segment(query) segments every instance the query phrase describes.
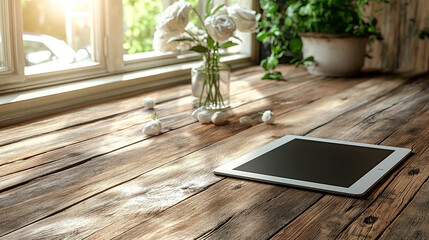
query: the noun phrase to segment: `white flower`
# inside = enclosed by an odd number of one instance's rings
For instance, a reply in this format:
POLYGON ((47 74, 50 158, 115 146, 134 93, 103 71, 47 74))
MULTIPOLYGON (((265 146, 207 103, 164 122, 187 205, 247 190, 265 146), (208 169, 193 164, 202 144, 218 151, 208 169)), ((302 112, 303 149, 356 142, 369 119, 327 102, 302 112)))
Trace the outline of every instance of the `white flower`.
POLYGON ((252 121, 250 117, 246 116, 244 116, 240 118, 239 121, 240 124, 246 126, 246 127, 250 127, 252 125, 251 121, 252 121))
POLYGON ((262 121, 267 124, 273 124, 275 119, 274 114, 272 111, 268 110, 264 112, 262 116, 262 121))
POLYGON ((169 32, 165 32, 161 30, 156 30, 154 34, 153 44, 153 48, 155 51, 166 52, 177 50, 178 42, 174 41, 169 42, 168 40, 173 37, 174 37, 181 33, 173 32, 174 33, 169 32))
POLYGON ((143 103, 144 107, 148 108, 149 109, 153 109, 155 105, 155 103, 153 99, 149 97, 145 97, 147 98, 144 98, 143 103))
POLYGON ((236 29, 236 26, 233 20, 233 19, 226 15, 217 15, 215 16, 211 16, 205 19, 204 23, 208 33, 213 39, 214 40, 218 42, 223 42, 227 40, 228 38, 232 37, 236 29))
POLYGON ((235 22, 237 29, 238 30, 242 32, 255 32, 257 27, 256 12, 253 10, 243 8, 237 5, 232 6, 227 8, 228 14, 235 22))
POLYGON ((224 125, 226 121, 226 117, 224 113, 219 111, 213 114, 211 118, 211 122, 218 126, 223 125, 224 125))
POLYGON ((180 0, 167 7, 157 18, 158 25, 156 30, 161 30, 168 33, 173 32, 182 32, 185 28, 189 21, 189 14, 193 6, 188 2, 184 0, 180 0))
POLYGON ((161 122, 157 119, 152 119, 146 124, 142 130, 142 132, 146 135, 152 136, 160 134, 162 131, 162 126, 161 122))
POLYGON ((207 110, 202 110, 204 111, 199 112, 197 116, 198 116, 198 119, 200 123, 205 124, 209 123, 211 122, 211 118, 212 114, 211 112, 207 110))

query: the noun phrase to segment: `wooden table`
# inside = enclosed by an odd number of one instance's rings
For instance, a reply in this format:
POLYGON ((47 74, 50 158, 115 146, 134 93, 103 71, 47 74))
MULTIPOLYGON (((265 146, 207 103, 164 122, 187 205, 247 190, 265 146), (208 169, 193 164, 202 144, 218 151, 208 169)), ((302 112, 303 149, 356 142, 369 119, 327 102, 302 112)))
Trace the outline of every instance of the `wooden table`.
POLYGON ((411 77, 376 74, 367 74, 358 78, 326 78, 310 76, 303 69, 286 66, 280 68, 288 81, 259 80, 263 73, 257 66, 234 71, 232 78, 232 107, 227 112, 229 122, 226 126, 203 125, 193 120, 189 83, 91 106, 22 124, 0 129, 0 239, 61 239, 65 238, 116 239, 295 239, 364 239, 368 238, 397 239, 429 239, 429 160, 428 156, 429 128, 429 76, 411 77), (212 169, 287 134, 302 135, 411 148, 413 153, 365 197, 352 198, 299 189, 215 176, 212 169), (157 101, 156 110, 164 126, 164 134, 154 137, 144 136, 140 131, 154 111, 142 108, 142 99, 149 95, 157 101), (276 116, 276 125, 261 124, 259 112, 271 108, 276 116), (238 118, 246 115, 253 119, 253 125, 248 128, 239 125, 238 118))

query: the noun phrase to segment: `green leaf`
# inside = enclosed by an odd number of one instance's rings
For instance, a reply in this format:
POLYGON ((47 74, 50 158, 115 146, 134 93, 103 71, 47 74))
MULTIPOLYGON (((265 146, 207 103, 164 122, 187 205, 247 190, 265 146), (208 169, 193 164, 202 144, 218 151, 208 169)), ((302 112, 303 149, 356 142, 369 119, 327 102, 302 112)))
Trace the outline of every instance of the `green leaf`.
POLYGON ((292 59, 288 62, 291 63, 291 64, 297 62, 295 61, 299 61, 299 59, 295 58, 292 59))
POLYGON ((238 37, 234 35, 233 37, 232 35, 233 38, 239 40, 241 42, 243 41, 238 37))
POLYGON ((188 50, 200 53, 205 53, 209 51, 209 49, 203 46, 199 45, 192 47, 188 50))
POLYGON ((290 41, 290 49, 293 54, 297 55, 301 52, 302 46, 301 40, 299 38, 295 38, 291 40, 290 41))
POLYGON ((421 32, 420 30, 419 37, 421 39, 423 39, 427 36, 429 36, 429 33, 423 30, 421 32))
POLYGON ((288 27, 292 26, 293 23, 291 18, 286 18, 284 22, 285 26, 288 27))
POLYGON ((272 55, 273 56, 268 57, 267 60, 267 69, 270 70, 275 69, 277 67, 278 63, 279 63, 277 58, 276 57, 272 55))
POLYGON ((195 41, 195 40, 189 37, 179 36, 175 36, 177 37, 173 37, 168 40, 168 43, 176 41, 195 41))
POLYGON ((263 80, 270 79, 271 79, 271 74, 269 73, 265 73, 262 78, 263 80))
POLYGON ((210 16, 210 11, 212 7, 212 1, 210 0, 208 0, 206 4, 205 10, 206 16, 206 17, 210 16))
POLYGON ((307 15, 311 15, 312 13, 312 4, 308 3, 308 4, 299 8, 299 14, 303 16, 307 15))
POLYGON ((209 35, 207 38, 207 44, 209 48, 213 49, 214 47, 215 42, 209 35))
POLYGON ((238 44, 231 41, 228 41, 224 43, 219 47, 223 49, 224 49, 234 46, 238 45, 238 44))
POLYGON ((271 74, 271 78, 275 80, 284 80, 283 75, 279 72, 275 72, 271 74))
POLYGON ((268 32, 262 31, 260 32, 256 35, 257 40, 262 42, 267 38, 268 34, 268 32))
POLYGON ((266 71, 270 70, 267 68, 268 59, 263 59, 260 64, 261 67, 266 71))
MULTIPOLYGON (((271 72, 269 73, 265 73, 262 78, 262 80, 272 79, 275 80, 284 80, 283 75, 279 72, 271 72)), ((260 114, 262 114, 261 112, 260 114)))
POLYGON ((211 12, 211 15, 215 15, 221 8, 225 6, 225 4, 222 4, 218 6, 215 10, 211 12))
POLYGON ((305 62, 314 62, 314 57, 312 56, 310 56, 306 58, 302 61, 305 62))

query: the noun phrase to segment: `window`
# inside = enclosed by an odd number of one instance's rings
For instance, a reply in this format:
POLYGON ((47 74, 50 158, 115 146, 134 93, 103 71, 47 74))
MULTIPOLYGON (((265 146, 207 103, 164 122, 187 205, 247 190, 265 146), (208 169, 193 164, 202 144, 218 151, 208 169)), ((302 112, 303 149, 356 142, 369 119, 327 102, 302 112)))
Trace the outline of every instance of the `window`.
MULTIPOLYGON (((162 53, 152 51, 152 40, 156 25, 156 16, 165 8, 174 2, 174 0, 125 0, 119 1, 91 0, 1 0, 0 8, 0 91, 49 85, 71 81, 152 68, 198 60, 198 54, 178 52, 162 53)), ((224 54, 248 54, 252 51, 250 44, 243 44, 230 50, 224 54)), ((215 4, 225 3, 229 4, 244 3, 244 7, 252 7, 252 1, 238 0, 214 0, 215 4)), ((206 2, 195 0, 187 0, 201 11, 206 2)), ((244 34, 243 42, 248 43, 247 39, 252 34, 244 34)))
POLYGON ((23 30, 23 45, 25 61, 25 74, 28 75, 72 68, 76 64, 84 66, 82 63, 94 63, 93 55, 93 44, 92 37, 93 33, 92 12, 94 1, 88 0, 22 0, 23 30))

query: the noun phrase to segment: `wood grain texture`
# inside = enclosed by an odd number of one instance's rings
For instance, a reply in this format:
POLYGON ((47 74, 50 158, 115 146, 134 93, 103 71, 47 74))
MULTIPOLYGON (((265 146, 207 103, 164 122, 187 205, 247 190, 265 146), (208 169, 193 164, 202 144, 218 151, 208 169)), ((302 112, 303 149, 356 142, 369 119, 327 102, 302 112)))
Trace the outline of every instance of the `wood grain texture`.
MULTIPOLYGON (((429 237, 429 183, 426 179, 425 183, 408 206, 404 210, 394 222, 390 225, 385 233, 384 232, 380 239, 423 239, 429 237)), ((412 174, 418 174, 418 171, 413 171, 412 174)), ((429 153, 426 153, 426 159, 428 155, 429 157, 429 153)))
POLYGON ((381 41, 375 41, 368 49, 372 54, 373 58, 365 60, 365 67, 381 69, 385 71, 406 71, 425 72, 429 71, 429 39, 420 40, 415 32, 420 29, 429 26, 429 1, 425 0, 391 0, 389 4, 373 4, 369 7, 368 11, 376 16, 378 20, 378 27, 382 34, 384 39, 381 41), (382 9, 382 11, 375 13, 376 9, 382 9))
MULTIPOLYGON (((316 116, 320 116, 317 123, 322 125, 326 121, 330 121, 331 118, 347 110, 343 108, 348 105, 332 104, 332 107, 337 109, 334 111, 328 107, 324 108, 319 107, 322 101, 324 106, 329 106, 325 102, 334 103, 338 101, 338 100, 358 102, 362 101, 366 97, 362 95, 348 98, 347 95, 355 92, 351 89, 361 88, 367 84, 361 84, 363 85, 358 85, 347 91, 314 102, 308 105, 308 108, 302 109, 303 110, 298 109, 289 113, 282 115, 278 118, 277 126, 283 126, 274 133, 270 133, 277 137, 283 136, 287 133, 298 134, 303 134, 316 127, 318 127, 311 124, 311 120, 313 117, 307 114, 303 114, 303 112, 313 112, 316 116), (306 119, 301 118, 306 115, 306 119), (355 98, 359 98, 359 100, 355 98)), ((146 231, 144 231, 146 223, 132 229, 120 237, 124 239, 131 238, 145 238, 146 231)), ((166 226, 155 236, 150 237, 161 238, 165 235, 173 234, 168 227, 168 222, 165 218, 166 226)), ((248 232, 249 236, 254 235, 256 236, 258 231, 262 231, 262 229, 253 228, 254 231, 248 232)), ((271 234, 275 233, 276 229, 271 229, 265 228, 264 231, 271 234)), ((204 222, 204 218, 196 222, 198 222, 204 225, 207 224, 209 225, 214 223, 208 223, 204 222)), ((183 222, 183 228, 187 229, 191 223, 183 222)), ((240 141, 234 137, 233 142, 240 141)), ((298 203, 302 198, 294 200, 298 203)), ((245 234, 242 232, 238 232, 234 234, 245 234)), ((173 235, 173 239, 179 235, 173 235)), ((255 139, 258 143, 262 141, 255 139)), ((198 237, 197 235, 189 238, 198 237)), ((236 231, 240 231, 239 229, 235 229, 236 231)), ((268 227, 268 224, 263 226, 268 227)), ((249 220, 250 222, 251 217, 250 215, 249 220)), ((292 218, 296 216, 289 216, 292 218)), ((238 221, 234 219, 233 222, 238 221)), ((249 149, 255 149, 253 147, 249 149)), ((207 162, 207 159, 203 160, 207 162)), ((201 193, 205 195, 205 192, 201 193)))
MULTIPOLYGON (((119 121, 116 116, 111 118, 110 122, 122 127, 117 131, 110 134, 106 134, 83 141, 79 141, 68 146, 53 150, 26 159, 21 161, 13 161, 6 164, 0 165, 0 190, 7 188, 52 172, 58 171, 72 165, 76 165, 89 159, 142 141, 148 138, 140 135, 141 123, 148 121, 155 109, 148 112, 134 112, 135 120, 127 116, 120 116, 119 121), (127 124, 121 121, 126 118, 127 124), (146 118, 141 119, 144 113, 146 118)), ((322 80, 307 82, 308 79, 316 79, 313 77, 308 78, 302 78, 300 83, 280 88, 272 82, 265 82, 261 84, 253 86, 251 90, 244 91, 240 90, 232 97, 233 107, 238 107, 241 105, 249 102, 261 100, 266 95, 286 94, 293 96, 306 91, 313 91, 318 86, 317 82, 320 82, 320 88, 330 91, 331 89, 324 87, 327 81, 322 80), (298 87, 301 87, 299 91, 294 90, 298 87), (246 99, 246 101, 239 100, 246 99)), ((187 125, 195 122, 195 120, 189 117, 191 112, 190 97, 184 97, 177 100, 173 103, 162 104, 158 106, 156 110, 163 120, 166 131, 170 131, 187 125)), ((87 136, 91 133, 88 129, 93 130, 94 124, 110 131, 114 128, 111 124, 106 123, 104 119, 93 123, 88 123, 89 127, 79 130, 80 135, 87 136)), ((22 148, 24 144, 20 142, 13 145, 17 148, 22 148)), ((76 137, 76 131, 69 129, 72 134, 66 134, 69 136, 76 137)), ((54 139, 50 144, 55 144, 56 139, 54 139)), ((313 96, 321 96, 321 91, 319 94, 313 96)))
MULTIPOLYGON (((282 94, 274 95, 273 100, 277 100, 275 106, 265 99, 261 99, 260 103, 252 102, 251 107, 247 106, 240 108, 231 109, 235 119, 231 118, 236 124, 230 124, 221 129, 211 126, 196 124, 188 126, 170 135, 165 134, 157 137, 149 139, 149 143, 145 142, 139 143, 113 153, 102 156, 80 165, 57 174, 55 178, 51 175, 41 183, 29 184, 34 185, 35 189, 28 189, 29 192, 19 198, 25 200, 31 193, 38 190, 37 185, 45 185, 50 181, 51 190, 45 197, 50 200, 55 195, 62 195, 65 191, 69 191, 79 195, 83 198, 88 195, 88 190, 82 187, 93 181, 92 187, 93 191, 97 185, 95 182, 101 183, 101 189, 106 188, 105 183, 101 179, 109 179, 109 186, 113 186, 115 181, 123 181, 124 176, 117 176, 111 171, 118 171, 111 164, 116 165, 121 168, 130 168, 127 173, 126 177, 131 179, 134 174, 138 176, 138 172, 144 172, 141 169, 151 165, 155 167, 167 162, 181 157, 175 149, 178 144, 181 146, 176 149, 184 152, 192 152, 207 145, 210 141, 215 142, 218 138, 228 137, 235 132, 245 130, 237 124, 238 116, 249 115, 252 113, 254 118, 258 116, 257 112, 265 109, 271 106, 277 114, 289 111, 295 106, 299 106, 303 103, 317 99, 329 92, 336 92, 340 91, 345 87, 356 84, 352 81, 342 81, 343 85, 337 80, 333 80, 329 85, 329 81, 320 81, 327 86, 324 87, 312 86, 306 90, 313 94, 304 95, 311 98, 305 102, 305 97, 299 97, 300 91, 293 88, 294 92, 290 94, 282 94), (169 158, 166 154, 161 158, 163 148, 165 144, 169 146, 169 158), (101 174, 88 179, 88 177, 94 175, 88 170, 96 169, 101 174), (289 100, 296 96, 304 101, 292 102, 289 100), (71 176, 71 172, 76 172, 80 177, 75 177, 71 176), (139 152, 146 153, 144 157, 137 157, 139 152), (203 133, 211 137, 200 138, 203 133), (59 179, 65 179, 60 182, 59 179), (152 150, 155 146, 156 150, 152 150)), ((40 217, 36 214, 47 214, 54 211, 59 208, 63 208, 71 204, 64 201, 60 206, 51 205, 56 208, 43 209, 50 212, 37 212, 27 208, 30 211, 21 213, 27 216, 27 220, 40 217)), ((32 200, 28 200, 30 205, 44 205, 45 203, 32 200)), ((275 84, 277 89, 281 89, 278 85, 285 85, 285 83, 280 82, 275 84)), ((13 219, 4 219, 2 223, 13 222, 13 219)), ((7 210, 12 212, 16 212, 15 208, 10 206, 7 210)), ((200 158, 202 162, 206 158, 205 153, 200 158)), ((192 174, 191 178, 194 179, 196 176, 192 174)), ((16 209, 23 209, 20 205, 16 209)), ((22 220, 19 224, 23 224, 22 220)))
POLYGON ((281 71, 288 80, 284 82, 258 80, 263 72, 257 66, 233 72, 232 93, 232 108, 226 111, 229 123, 225 126, 201 125, 190 116, 191 108, 189 92, 183 85, 150 92, 160 100, 157 110, 165 127, 163 134, 155 137, 145 137, 139 131, 151 112, 140 107, 143 94, 79 109, 17 126, 17 136, 9 136, 15 127, 0 129, 0 136, 6 136, 0 149, 2 165, 0 165, 0 239, 103 239, 110 238, 133 239, 253 239, 370 238, 404 236, 394 228, 406 229, 410 218, 416 216, 414 236, 423 236, 426 232, 427 215, 415 211, 420 208, 426 209, 427 181, 429 174, 427 152, 429 112, 429 76, 415 78, 395 75, 366 74, 353 79, 310 77, 302 68, 282 66, 281 71), (216 176, 212 172, 214 168, 287 134, 294 134, 408 147, 413 148, 413 155, 363 198, 350 198, 304 190, 216 176), (276 114, 276 125, 262 124, 258 112, 270 109, 276 114), (250 116, 253 122, 251 127, 240 126, 238 119, 245 115, 250 116), (61 119, 71 121, 54 124, 61 119), (123 108, 110 112, 109 108, 123 108))
MULTIPOLYGON (((40 127, 40 121, 24 127, 18 129, 16 133, 12 134, 10 127, 0 131, 1 139, 8 139, 9 144, 3 145, 0 149, 0 165, 6 164, 32 156, 63 147, 68 145, 111 133, 128 127, 134 124, 140 124, 148 121, 155 110, 147 110, 142 108, 142 104, 143 96, 138 96, 124 103, 116 102, 102 106, 97 106, 86 108, 80 111, 74 112, 63 117, 60 116, 55 118, 56 124, 51 120, 42 121, 45 127, 40 127), (28 149, 25 154, 19 151, 17 151, 22 148, 28 149), (40 129, 45 130, 46 134, 37 134, 40 129), (27 133, 34 133, 33 137, 29 138, 27 133), (71 118, 74 124, 67 124, 71 118), (121 111, 110 109, 126 109, 121 111), (141 111, 148 113, 144 116, 141 111), (61 137, 61 141, 57 140, 61 137)), ((171 89, 157 93, 152 93, 154 100, 161 103, 166 102, 165 104, 159 104, 156 110, 160 116, 172 114, 182 111, 184 107, 191 110, 192 106, 187 100, 174 101, 183 97, 190 97, 190 91, 188 86, 186 89, 182 86, 177 89, 171 89), (166 104, 169 102, 174 100, 173 104, 166 104)), ((258 75, 249 76, 246 81, 233 82, 231 86, 231 91, 238 91, 248 89, 255 84, 260 85, 265 85, 269 83, 261 83, 260 79, 262 72, 258 75)))

